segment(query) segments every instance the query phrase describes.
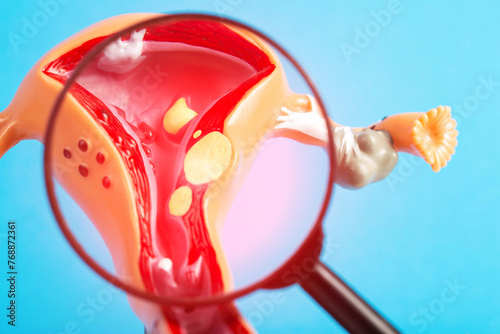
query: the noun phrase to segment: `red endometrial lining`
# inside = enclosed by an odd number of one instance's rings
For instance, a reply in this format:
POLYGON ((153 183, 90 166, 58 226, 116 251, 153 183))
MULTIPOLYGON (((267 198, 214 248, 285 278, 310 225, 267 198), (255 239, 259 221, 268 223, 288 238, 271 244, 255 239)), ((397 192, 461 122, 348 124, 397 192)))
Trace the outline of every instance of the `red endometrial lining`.
MULTIPOLYGON (((123 74, 107 72, 97 67, 97 60, 90 64, 80 75, 70 91, 75 97, 109 134, 128 166, 132 180, 136 186, 142 249, 139 263, 145 286, 150 291, 170 296, 199 296, 223 292, 222 274, 204 221, 203 208, 204 194, 210 183, 192 185, 186 179, 183 169, 185 155, 196 142, 212 131, 223 131, 225 120, 247 91, 272 72, 275 67, 264 52, 222 24, 213 22, 190 21, 166 25, 160 24, 147 28, 144 38, 145 51, 142 56, 146 57, 137 67, 123 74), (180 98, 184 98, 188 107, 199 114, 174 134, 167 133, 163 126, 163 118, 167 110, 180 98), (187 213, 180 217, 171 215, 168 209, 168 201, 174 190, 182 186, 188 186, 193 190, 192 203, 187 213), (167 51, 147 52, 148 43, 152 44, 165 43, 167 51), (168 271, 159 267, 158 262, 164 258, 171 259, 172 269, 168 271), (155 180, 149 179, 146 172, 147 168, 152 168, 155 180), (202 135, 193 139, 193 134, 200 129, 202 135), (157 198, 151 197, 156 192, 157 198)), ((45 74, 63 83, 85 54, 107 36, 103 36, 87 42, 50 63, 44 70, 45 74)), ((102 184, 109 187, 109 179, 102 184)))

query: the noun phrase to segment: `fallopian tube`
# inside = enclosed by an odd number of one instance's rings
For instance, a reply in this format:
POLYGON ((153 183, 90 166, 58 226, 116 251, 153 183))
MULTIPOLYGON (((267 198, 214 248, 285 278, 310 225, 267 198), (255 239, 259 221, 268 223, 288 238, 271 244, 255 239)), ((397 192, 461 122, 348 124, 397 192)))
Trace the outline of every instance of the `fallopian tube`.
MULTIPOLYGON (((326 123, 313 97, 290 92, 283 68, 273 50, 257 36, 243 29, 208 20, 158 21, 111 43, 77 79, 60 109, 52 132, 51 163, 53 176, 84 212, 94 225, 109 249, 117 275, 127 283, 145 291, 170 296, 206 296, 231 289, 231 275, 221 248, 217 231, 255 158, 251 148, 273 137, 287 137, 305 144, 325 146, 327 142, 326 123)), ((406 152, 422 157, 437 171, 444 166, 454 152, 457 133, 449 107, 439 107, 424 113, 407 113, 387 117, 371 126, 363 128, 350 128, 333 123, 337 184, 347 188, 360 188, 387 176, 397 163, 397 152, 406 152)), ((0 157, 22 139, 36 139, 43 142, 53 104, 67 79, 84 56, 108 36, 133 24, 160 16, 156 14, 127 14, 102 21, 69 38, 41 58, 25 77, 12 102, 0 115, 0 157)), ((157 305, 129 295, 130 305, 150 333, 249 333, 254 331, 232 304, 192 309, 157 305)))
MULTIPOLYGON (((361 128, 352 128, 340 125, 332 121, 334 132, 334 144, 337 166, 337 183, 346 188, 360 188, 383 179, 392 171, 397 161, 397 152, 409 153, 422 158, 437 172, 445 166, 455 152, 457 141, 456 121, 452 119, 450 107, 440 106, 425 112, 416 112, 404 113, 385 117, 373 125, 361 128)), ((276 119, 281 122, 274 128, 284 130, 284 135, 306 143, 324 145, 328 140, 326 126, 318 105, 314 98, 308 95, 297 95, 295 98, 297 111, 292 111, 285 107, 282 108, 282 115, 276 119), (298 132, 306 136, 297 136, 298 132)))

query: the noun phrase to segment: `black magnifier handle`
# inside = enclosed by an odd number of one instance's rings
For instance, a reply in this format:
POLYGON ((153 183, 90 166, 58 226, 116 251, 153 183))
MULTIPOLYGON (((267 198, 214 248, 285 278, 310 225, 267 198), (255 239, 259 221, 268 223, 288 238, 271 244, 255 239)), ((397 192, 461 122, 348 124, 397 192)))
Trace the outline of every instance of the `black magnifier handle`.
POLYGON ((351 334, 385 334, 400 333, 393 326, 353 290, 339 277, 321 262, 317 261, 312 271, 308 273, 308 278, 300 281, 301 287, 351 334))

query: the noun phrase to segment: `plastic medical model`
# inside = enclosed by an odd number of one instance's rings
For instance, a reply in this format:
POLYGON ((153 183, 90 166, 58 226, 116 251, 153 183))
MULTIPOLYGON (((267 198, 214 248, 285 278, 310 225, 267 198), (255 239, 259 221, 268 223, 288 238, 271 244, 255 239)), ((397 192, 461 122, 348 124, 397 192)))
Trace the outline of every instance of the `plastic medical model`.
MULTIPOLYGON (((274 51, 258 37, 248 31, 215 22, 188 21, 134 31, 127 39, 120 39, 107 46, 97 64, 78 79, 57 118, 65 128, 54 135, 53 154, 55 163, 62 167, 55 171, 57 180, 83 210, 96 227, 111 253, 115 267, 136 286, 165 295, 206 295, 223 291, 231 279, 216 237, 217 216, 228 210, 237 187, 226 187, 215 196, 206 195, 222 175, 252 163, 251 148, 267 137, 287 137, 308 145, 326 146, 328 133, 318 102, 311 95, 292 93, 288 87, 283 68, 274 51), (138 106, 130 107, 127 95, 134 87, 133 81, 123 81, 120 88, 123 94, 107 90, 106 79, 114 75, 130 74, 147 65, 154 69, 160 57, 169 57, 169 73, 155 72, 146 80, 138 74, 137 78, 154 89, 168 89, 161 102, 142 112, 138 106), (216 70, 234 73, 216 84, 204 85, 206 78, 217 75, 216 70), (165 85, 155 85, 155 79, 161 79, 165 85), (208 37, 218 36, 216 44, 208 37), (186 71, 189 66, 195 66, 196 70, 186 71)), ((396 165, 399 151, 422 157, 437 172, 449 161, 457 143, 456 123, 451 117, 450 107, 440 106, 427 112, 406 113, 389 116, 367 127, 353 128, 333 123, 336 183, 345 188, 360 188, 385 178, 396 165)), ((46 54, 28 73, 8 108, 0 114, 0 156, 22 139, 36 139, 42 142, 54 102, 70 74, 89 51, 106 37, 133 24, 152 18, 156 14, 129 14, 108 19, 93 25, 66 40, 46 54)), ((155 305, 130 296, 131 307, 144 324, 148 333, 245 333, 254 331, 232 304, 190 310, 178 307, 155 305)), ((234 173, 234 184, 238 184, 245 173, 234 173)))

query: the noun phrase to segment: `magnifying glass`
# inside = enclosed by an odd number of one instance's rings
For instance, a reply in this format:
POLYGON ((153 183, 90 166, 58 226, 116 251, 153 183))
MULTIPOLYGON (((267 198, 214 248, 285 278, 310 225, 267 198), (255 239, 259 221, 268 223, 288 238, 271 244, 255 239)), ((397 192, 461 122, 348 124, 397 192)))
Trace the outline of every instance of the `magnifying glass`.
MULTIPOLYGON (((318 91, 300 65, 279 45, 261 32, 235 21, 203 14, 178 14, 119 18, 89 28, 79 43, 44 68, 45 74, 64 86, 55 104, 46 133, 45 178, 50 202, 58 223, 71 245, 87 264, 108 281, 127 292, 133 308, 140 312, 145 300, 155 302, 169 321, 187 329, 207 330, 213 326, 234 326, 224 310, 230 301, 259 289, 279 288, 297 283, 351 333, 396 333, 395 328, 380 315, 319 260, 323 236, 321 224, 331 198, 335 176, 332 127, 318 91), (301 116, 316 112, 313 123, 303 123, 301 116), (311 135, 312 130, 323 134, 323 141, 311 135)), ((239 325, 238 332, 245 333, 245 325, 239 325)))

